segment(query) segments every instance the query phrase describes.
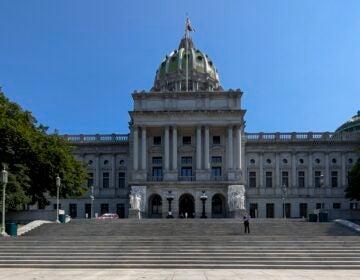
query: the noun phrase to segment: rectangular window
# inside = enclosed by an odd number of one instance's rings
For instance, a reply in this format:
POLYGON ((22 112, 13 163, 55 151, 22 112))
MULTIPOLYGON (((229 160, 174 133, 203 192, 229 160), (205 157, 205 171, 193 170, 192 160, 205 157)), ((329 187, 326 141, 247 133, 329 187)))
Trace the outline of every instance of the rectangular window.
POLYGON ((283 171, 282 174, 282 186, 286 185, 284 186, 288 187, 289 185, 289 175, 288 171, 283 171))
POLYGON ((305 172, 303 171, 299 171, 298 174, 298 187, 300 188, 304 188, 305 186, 305 172))
POLYGON ((256 203, 250 203, 250 217, 253 218, 257 218, 258 216, 258 204, 256 203))
POLYGON ((221 164, 222 162, 222 157, 220 156, 213 156, 211 159, 212 164, 221 164))
POLYGON ((183 136, 183 145, 190 145, 191 143, 191 136, 183 136))
POLYGON ((101 212, 101 216, 102 215, 106 213, 109 213, 109 204, 105 203, 103 204, 101 204, 101 210, 100 208, 101 212))
POLYGON ((87 183, 87 187, 89 188, 94 185, 94 173, 90 172, 89 174, 88 172, 88 178, 89 176, 87 183))
POLYGON ((152 172, 153 180, 156 181, 162 181, 163 174, 162 169, 162 167, 154 167, 152 168, 152 172))
POLYGON ((154 136, 153 139, 153 144, 156 145, 161 145, 161 136, 154 136))
POLYGON ((188 177, 192 176, 192 168, 190 167, 182 167, 181 170, 181 176, 184 177, 188 177))
POLYGON ((249 173, 249 187, 254 188, 256 188, 256 172, 252 171, 250 172, 249 173))
POLYGON ((274 204, 272 203, 267 203, 266 206, 266 218, 274 218, 274 204))
POLYGON ((316 209, 321 209, 325 207, 321 207, 324 205, 321 203, 316 203, 316 209))
POLYGON ((191 165, 192 163, 192 157, 182 157, 181 160, 181 164, 186 165, 191 165))
POLYGON ((109 172, 103 172, 103 188, 109 188, 109 172))
POLYGON ((314 174, 314 178, 315 186, 316 188, 320 188, 321 186, 321 171, 315 171, 314 174))
POLYGON ((272 188, 272 172, 267 171, 266 174, 266 188, 272 188))
POLYGON ((119 178, 119 182, 118 187, 121 188, 125 188, 125 172, 119 172, 118 174, 119 178))
POLYGON ((221 140, 220 136, 213 136, 213 144, 216 145, 221 144, 221 140))
POLYGON ((340 209, 341 207, 341 203, 333 203, 333 209, 340 209))
POLYGON ((125 205, 123 203, 119 203, 118 205, 117 203, 117 209, 116 213, 118 214, 119 218, 125 218, 125 205))
POLYGON ((77 204, 69 204, 69 213, 71 218, 76 218, 77 216, 77 204))
POLYGON ((299 206, 299 215, 301 218, 304 217, 306 218, 307 216, 307 203, 300 203, 299 206))
POLYGON ((162 165, 162 157, 152 157, 152 164, 155 165, 162 165))
MULTIPOLYGON (((57 205, 55 202, 53 205, 53 209, 56 210, 57 210, 57 205)), ((59 209, 61 209, 61 205, 59 202, 59 209)))
POLYGON ((336 171, 332 171, 331 174, 331 186, 334 188, 338 187, 338 172, 336 171))
POLYGON ((211 171, 212 173, 211 172, 212 177, 218 177, 222 176, 221 173, 221 167, 212 167, 211 171))

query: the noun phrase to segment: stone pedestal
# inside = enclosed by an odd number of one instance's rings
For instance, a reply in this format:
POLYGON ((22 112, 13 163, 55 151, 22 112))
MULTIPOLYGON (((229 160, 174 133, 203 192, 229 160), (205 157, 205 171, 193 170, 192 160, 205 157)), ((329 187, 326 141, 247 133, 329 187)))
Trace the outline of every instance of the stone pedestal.
POLYGON ((244 209, 235 209, 237 210, 230 211, 230 218, 235 218, 242 219, 245 214, 246 214, 246 210, 244 209))
POLYGON ((142 218, 142 214, 140 210, 134 209, 129 209, 129 219, 140 219, 142 218))

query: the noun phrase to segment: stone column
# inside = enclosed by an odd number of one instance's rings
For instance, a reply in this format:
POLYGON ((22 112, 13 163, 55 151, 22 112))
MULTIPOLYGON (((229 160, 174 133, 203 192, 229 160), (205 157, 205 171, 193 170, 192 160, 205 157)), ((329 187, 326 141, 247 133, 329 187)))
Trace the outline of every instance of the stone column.
POLYGON ((328 187, 329 185, 330 174, 329 173, 329 155, 327 152, 325 155, 325 176, 324 174, 325 187, 328 187))
POLYGON ((296 188, 296 154, 294 151, 292 154, 292 166, 290 167, 292 167, 291 171, 292 170, 291 180, 292 184, 291 182, 292 187, 296 188))
POLYGON ((98 153, 96 156, 96 186, 99 190, 100 189, 101 183, 100 165, 100 156, 98 153))
POLYGON ((198 126, 196 132, 196 167, 198 170, 202 169, 201 162, 201 132, 201 128, 202 127, 198 126))
POLYGON ((341 156, 341 171, 342 169, 341 174, 341 186, 344 187, 347 185, 346 179, 347 177, 346 170, 346 166, 345 153, 342 153, 341 156))
POLYGON ((138 169, 138 127, 134 127, 133 136, 133 167, 136 172, 138 169))
POLYGON ((177 171, 177 129, 178 128, 174 127, 172 129, 172 161, 172 169, 175 171, 177 171))
POLYGON ((227 169, 233 169, 233 129, 232 127, 228 127, 228 152, 227 169))
POLYGON ((147 135, 146 131, 146 127, 143 127, 142 130, 142 149, 142 157, 141 166, 142 170, 146 171, 147 155, 147 150, 146 139, 147 135))
POLYGON ((310 152, 308 158, 309 163, 308 168, 308 186, 311 188, 313 185, 313 162, 312 155, 310 152))
POLYGON ((112 184, 114 189, 116 189, 116 154, 113 154, 112 157, 112 184))
POLYGON ((281 177, 280 170, 280 157, 279 153, 276 153, 275 158, 275 188, 280 187, 282 187, 281 177))
POLYGON ((204 135, 204 168, 205 169, 207 170, 210 169, 209 151, 209 126, 205 126, 204 135))
POLYGON ((240 126, 238 127, 236 127, 235 135, 236 137, 236 146, 235 150, 236 154, 235 159, 235 168, 237 169, 241 169, 242 167, 241 163, 242 159, 242 131, 240 126))
POLYGON ((165 158, 165 170, 169 170, 169 143, 170 145, 169 140, 169 127, 165 127, 165 138, 164 136, 165 140, 164 150, 165 158))
POLYGON ((259 165, 259 170, 260 168, 259 173, 260 173, 259 176, 259 185, 260 187, 264 187, 264 182, 263 177, 264 173, 263 166, 263 153, 260 153, 259 162, 260 160, 259 165))

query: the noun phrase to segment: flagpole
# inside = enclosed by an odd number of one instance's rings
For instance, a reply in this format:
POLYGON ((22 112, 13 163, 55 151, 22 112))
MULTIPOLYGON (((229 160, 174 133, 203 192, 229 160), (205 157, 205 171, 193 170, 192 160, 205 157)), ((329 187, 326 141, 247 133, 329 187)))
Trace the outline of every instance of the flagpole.
POLYGON ((187 17, 185 28, 185 32, 186 48, 186 92, 188 92, 188 19, 187 17))

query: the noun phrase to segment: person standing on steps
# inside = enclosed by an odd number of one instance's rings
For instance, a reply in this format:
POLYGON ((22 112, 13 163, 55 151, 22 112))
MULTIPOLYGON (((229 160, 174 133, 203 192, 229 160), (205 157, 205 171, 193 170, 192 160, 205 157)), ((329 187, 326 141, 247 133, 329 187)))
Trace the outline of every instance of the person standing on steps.
POLYGON ((246 233, 250 234, 250 229, 249 224, 250 218, 248 214, 246 212, 244 216, 243 215, 244 229, 244 233, 246 233))

